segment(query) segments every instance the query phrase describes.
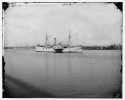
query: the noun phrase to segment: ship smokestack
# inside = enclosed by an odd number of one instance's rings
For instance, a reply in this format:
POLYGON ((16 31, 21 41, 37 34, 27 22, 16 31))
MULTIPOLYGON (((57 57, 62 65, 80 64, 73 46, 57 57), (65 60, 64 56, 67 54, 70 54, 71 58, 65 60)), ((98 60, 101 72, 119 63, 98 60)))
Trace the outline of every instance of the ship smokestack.
POLYGON ((56 45, 56 38, 53 39, 55 40, 54 45, 56 45))

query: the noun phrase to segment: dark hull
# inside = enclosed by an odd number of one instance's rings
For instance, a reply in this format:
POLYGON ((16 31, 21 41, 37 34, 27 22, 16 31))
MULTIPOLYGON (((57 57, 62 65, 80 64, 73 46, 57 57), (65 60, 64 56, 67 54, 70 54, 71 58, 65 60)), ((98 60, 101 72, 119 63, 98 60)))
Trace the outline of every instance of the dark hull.
POLYGON ((55 51, 55 53, 63 53, 63 49, 54 49, 55 51))

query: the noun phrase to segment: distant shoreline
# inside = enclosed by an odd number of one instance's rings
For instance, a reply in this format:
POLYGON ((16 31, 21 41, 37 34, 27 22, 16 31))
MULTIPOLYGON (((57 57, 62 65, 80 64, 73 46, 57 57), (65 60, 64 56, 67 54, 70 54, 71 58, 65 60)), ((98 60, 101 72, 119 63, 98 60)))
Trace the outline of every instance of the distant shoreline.
MULTIPOLYGON (((35 48, 4 48, 4 50, 35 50, 35 48)), ((123 50, 121 49, 81 49, 84 50, 123 50)))
MULTIPOLYGON (((118 44, 120 45, 113 44, 115 45, 102 46, 86 46, 78 45, 76 46, 81 47, 82 50, 122 50, 122 45, 118 44)), ((35 46, 21 46, 17 47, 4 47, 4 49, 34 49, 37 47, 35 46)), ((63 47, 65 47, 64 45, 63 47)), ((52 46, 51 45, 51 47, 52 47, 52 46)), ((67 46, 66 45, 66 47, 67 47, 67 46)), ((74 46, 73 45, 73 47, 74 47, 74 46)))

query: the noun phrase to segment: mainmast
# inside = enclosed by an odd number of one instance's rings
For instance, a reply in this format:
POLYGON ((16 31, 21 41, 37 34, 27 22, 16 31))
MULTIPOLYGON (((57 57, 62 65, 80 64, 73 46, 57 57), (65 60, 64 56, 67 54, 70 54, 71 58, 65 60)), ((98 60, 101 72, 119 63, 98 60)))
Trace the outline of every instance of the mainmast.
POLYGON ((47 32, 46 35, 46 40, 45 44, 47 47, 47 32))
POLYGON ((68 45, 70 46, 71 37, 70 34, 71 29, 69 32, 69 39, 68 43, 69 41, 68 45))
POLYGON ((49 35, 51 36, 47 37, 47 32, 46 35, 45 46, 48 46, 49 42, 48 43, 48 38, 49 38, 53 35, 49 35))
POLYGON ((70 47, 71 43, 71 37, 76 34, 78 33, 72 34, 74 35, 70 35, 71 29, 69 32, 69 39, 68 44, 70 47))

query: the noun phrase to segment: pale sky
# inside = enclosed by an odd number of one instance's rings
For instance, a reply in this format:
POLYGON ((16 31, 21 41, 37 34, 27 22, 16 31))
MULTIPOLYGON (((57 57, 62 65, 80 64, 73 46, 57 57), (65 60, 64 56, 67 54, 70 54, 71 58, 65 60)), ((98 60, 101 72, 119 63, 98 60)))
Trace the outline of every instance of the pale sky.
POLYGON ((117 44, 121 44, 121 40, 122 36, 121 37, 121 32, 122 26, 121 28, 122 20, 122 13, 114 4, 100 3, 78 3, 71 5, 67 5, 63 6, 63 3, 51 3, 47 4, 43 3, 45 4, 34 4, 30 5, 28 4, 24 4, 20 6, 10 7, 4 12, 4 31, 5 29, 4 36, 4 45, 7 46, 30 46, 40 44, 44 46, 46 33, 49 35, 47 36, 53 35, 49 38, 49 42, 51 45, 54 44, 54 38, 57 38, 57 43, 62 42, 66 44, 68 40, 69 31, 71 30, 71 34, 73 34, 78 33, 72 37, 72 44, 76 45, 77 44, 83 44, 83 40, 84 41, 84 45, 106 45, 117 44))

